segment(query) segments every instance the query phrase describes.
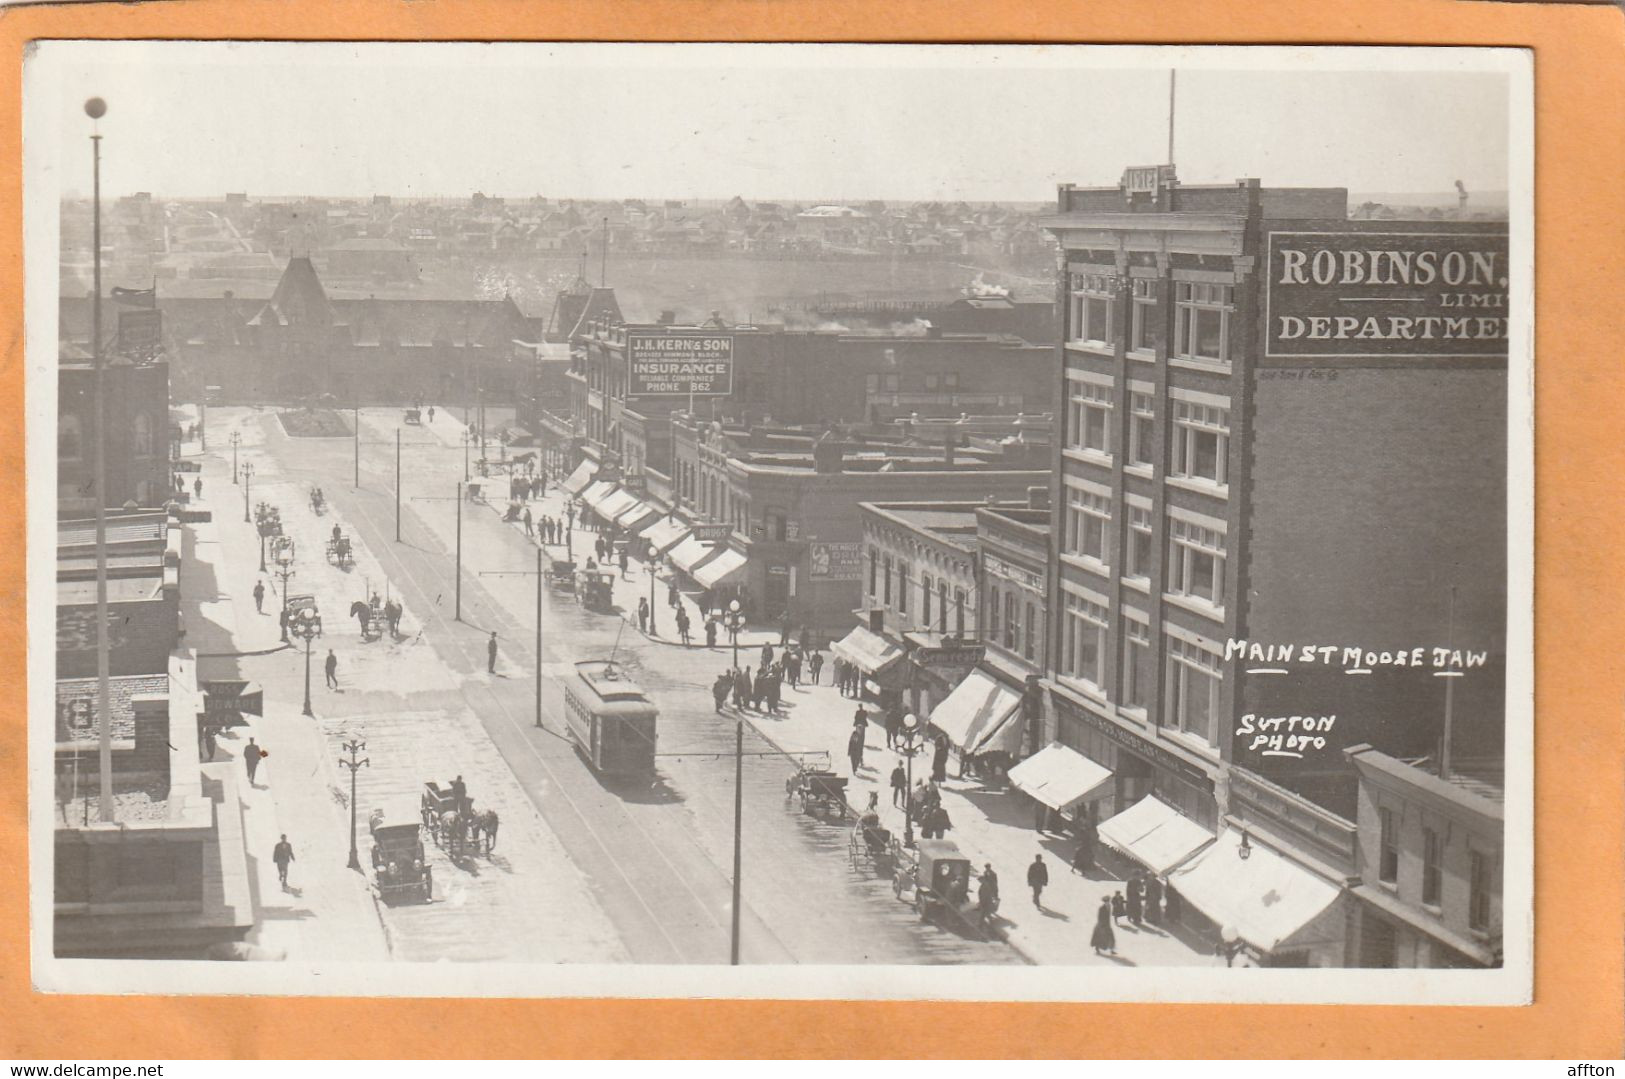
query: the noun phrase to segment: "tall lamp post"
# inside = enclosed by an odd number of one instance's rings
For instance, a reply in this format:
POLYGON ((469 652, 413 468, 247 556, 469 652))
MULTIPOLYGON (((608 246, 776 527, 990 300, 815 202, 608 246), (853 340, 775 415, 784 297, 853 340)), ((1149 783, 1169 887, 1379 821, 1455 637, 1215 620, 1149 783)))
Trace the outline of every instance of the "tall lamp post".
POLYGON ((471 430, 467 426, 461 435, 461 439, 465 453, 465 482, 471 481, 471 474, 469 460, 469 449, 476 440, 471 430))
POLYGON ((343 743, 343 749, 348 755, 348 759, 340 757, 340 763, 351 770, 350 815, 350 842, 347 868, 357 871, 361 870, 356 843, 356 820, 357 816, 356 793, 356 774, 360 768, 369 765, 370 758, 357 759, 357 754, 365 749, 365 742, 358 739, 352 739, 343 743))
POLYGON ((646 565, 649 576, 649 631, 652 636, 659 636, 656 624, 656 581, 657 577, 656 568, 655 546, 652 540, 647 542, 646 551, 646 565))
MULTIPOLYGON (((244 523, 250 523, 250 505, 251 481, 255 470, 252 462, 244 462, 241 471, 244 488, 244 523)), ((262 564, 261 570, 265 569, 262 564)))
POLYGON ((738 641, 739 634, 745 623, 745 616, 740 607, 739 599, 730 600, 725 618, 725 625, 731 635, 732 651, 732 665, 735 670, 739 670, 738 641))
POLYGON ((234 471, 233 482, 235 484, 239 483, 238 460, 238 448, 241 442, 241 435, 239 431, 233 430, 230 436, 229 441, 233 451, 233 467, 234 471))
MULTIPOLYGON (((115 821, 111 732, 110 641, 108 622, 108 572, 106 530, 106 432, 105 379, 102 352, 101 310, 100 147, 101 136, 93 128, 91 138, 93 153, 93 252, 94 296, 93 300, 94 454, 93 488, 95 501, 96 644, 97 652, 97 714, 104 720, 99 723, 99 820, 105 824, 115 821)), ((94 122, 106 114, 106 104, 100 97, 94 97, 85 101, 84 110, 94 122)))
MULTIPOLYGON (((293 553, 291 546, 284 545, 276 550, 275 555, 278 567, 275 573, 281 580, 281 595, 284 608, 286 607, 288 594, 288 580, 297 573, 292 567, 293 553)), ((295 616, 291 615, 282 624, 282 639, 284 643, 289 643, 288 629, 295 616)), ((306 714, 308 715, 308 680, 307 676, 306 714)))
POLYGON ((288 620, 288 627, 293 635, 303 640, 306 645, 305 656, 303 716, 314 717, 311 701, 310 678, 312 648, 313 640, 322 633, 322 625, 320 617, 312 607, 303 607, 292 615, 288 620))
POLYGON ((921 729, 918 717, 912 712, 905 715, 903 721, 904 748, 900 751, 904 756, 907 764, 905 799, 905 815, 904 846, 910 848, 914 847, 912 811, 912 761, 922 747, 920 740, 921 729))

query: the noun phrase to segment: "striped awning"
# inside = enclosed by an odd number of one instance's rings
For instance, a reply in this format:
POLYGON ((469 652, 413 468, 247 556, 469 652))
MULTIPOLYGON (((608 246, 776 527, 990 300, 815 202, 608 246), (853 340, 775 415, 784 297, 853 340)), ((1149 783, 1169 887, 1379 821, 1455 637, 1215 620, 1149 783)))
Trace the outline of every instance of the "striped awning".
POLYGON ((597 466, 594 461, 583 461, 560 485, 573 496, 579 496, 582 492, 592 481, 592 477, 596 474, 597 466))

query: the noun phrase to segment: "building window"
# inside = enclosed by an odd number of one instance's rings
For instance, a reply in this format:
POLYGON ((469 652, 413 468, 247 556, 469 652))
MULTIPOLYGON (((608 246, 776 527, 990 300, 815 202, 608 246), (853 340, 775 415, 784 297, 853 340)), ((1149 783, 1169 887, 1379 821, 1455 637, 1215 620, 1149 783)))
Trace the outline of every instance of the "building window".
POLYGON ((1148 393, 1133 393, 1131 397, 1130 454, 1130 464, 1149 466, 1153 464, 1155 444, 1155 413, 1153 396, 1148 393))
POLYGON ((1380 827, 1379 846, 1379 881, 1389 884, 1397 884, 1399 854, 1398 847, 1397 822, 1391 809, 1387 808, 1379 808, 1379 823, 1380 827))
POLYGON ((869 571, 868 592, 872 600, 877 594, 878 556, 876 549, 871 546, 868 551, 869 571))
POLYGON ((1441 885, 1441 854, 1439 836, 1434 829, 1423 827, 1422 900, 1424 905, 1437 907, 1440 903, 1441 885))
POLYGON ((1157 307, 1157 281, 1150 279, 1135 279, 1133 283, 1133 304, 1130 348, 1135 351, 1154 352, 1161 339, 1162 329, 1157 307))
POLYGON ((870 394, 878 393, 879 389, 879 375, 875 374, 870 374, 866 376, 866 392, 870 394))
POLYGON ((921 617, 922 625, 929 629, 931 621, 932 599, 932 579, 929 574, 922 573, 922 594, 921 617))
POLYGON ((1073 274, 1071 281, 1071 340, 1104 346, 1112 340, 1111 311, 1115 295, 1115 279, 1109 275, 1091 274, 1073 274))
POLYGON ((945 388, 949 390, 957 390, 959 386, 958 372, 948 372, 943 375, 943 383, 945 388))
POLYGON ((1025 629, 1022 652, 1024 658, 1029 661, 1035 661, 1035 651, 1037 643, 1037 622, 1035 606, 1029 601, 1025 606, 1025 629))
POLYGON ((948 602, 948 589, 945 581, 938 580, 938 632, 947 634, 948 602))
POLYGON ((1013 590, 1005 592, 1003 597, 1004 637, 1004 647, 1013 652, 1019 649, 1020 626, 1016 614, 1015 596, 1013 590))
POLYGON ((937 374, 933 373, 928 373, 924 375, 924 386, 926 391, 932 392, 937 390, 939 379, 937 374))
POLYGON ((998 643, 1000 638, 1000 591, 997 586, 990 585, 986 605, 989 615, 987 628, 989 637, 994 643, 998 643))
POLYGON ((1078 449, 1090 450, 1104 454, 1110 454, 1109 428, 1112 405, 1112 391, 1109 386, 1083 382, 1072 382, 1069 400, 1069 445, 1078 449))
POLYGON ((1172 594, 1190 596, 1222 609, 1224 601, 1225 573, 1225 550, 1223 533, 1176 518, 1170 520, 1170 553, 1167 591, 1172 594))
POLYGON ((1125 618, 1124 623, 1125 639, 1122 703, 1130 707, 1143 708, 1148 705, 1153 674, 1149 632, 1149 625, 1125 618))
POLYGON ((956 587, 954 596, 955 602, 955 634, 962 637, 965 633, 965 605, 966 595, 963 589, 956 587))
POLYGON ((77 460, 83 456, 83 444, 81 423, 78 415, 73 413, 63 413, 59 415, 58 432, 58 460, 77 460))
POLYGON ((1184 358, 1217 362, 1228 362, 1227 338, 1233 291, 1232 286, 1178 281, 1176 285, 1176 355, 1184 358))
POLYGON ((1490 927, 1493 866, 1491 858, 1484 853, 1476 850, 1470 852, 1469 879, 1469 900, 1468 923, 1470 928, 1476 931, 1488 931, 1490 927))
POLYGON ((898 611, 905 616, 908 612, 908 601, 910 585, 910 568, 908 564, 900 561, 898 571, 899 575, 898 592, 898 611))
POLYGON ((1068 593, 1065 600, 1061 673, 1086 682, 1098 688, 1103 686, 1103 658, 1106 648, 1107 612, 1106 607, 1068 593))
POLYGON ((882 598, 885 605, 890 606, 892 599, 892 560, 890 555, 885 555, 883 561, 883 581, 884 589, 882 598))
POLYGON ((1127 576, 1148 580, 1152 569, 1154 545, 1151 509, 1130 505, 1129 510, 1130 536, 1127 576))
POLYGON ((1088 557, 1102 563, 1106 562, 1106 539, 1110 518, 1110 499, 1106 496, 1075 488, 1068 488, 1067 521, 1065 549, 1068 553, 1088 557))
POLYGON ((900 386, 900 376, 897 374, 886 374, 884 377, 884 387, 887 392, 894 393, 898 391, 900 386))
POLYGON ((1222 486, 1227 483, 1227 456, 1229 432, 1229 409, 1182 400, 1175 400, 1174 405, 1173 447, 1169 469, 1170 475, 1204 480, 1222 486))
POLYGON ((1169 634, 1167 651, 1168 663, 1168 712, 1172 726, 1211 745, 1216 744, 1215 725, 1219 711, 1219 694, 1221 682, 1221 657, 1218 653, 1169 634))

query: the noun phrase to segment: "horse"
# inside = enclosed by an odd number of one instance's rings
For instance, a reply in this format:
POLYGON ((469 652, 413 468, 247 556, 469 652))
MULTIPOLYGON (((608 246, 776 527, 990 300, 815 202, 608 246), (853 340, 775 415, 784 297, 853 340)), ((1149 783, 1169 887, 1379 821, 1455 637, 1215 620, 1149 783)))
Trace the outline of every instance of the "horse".
POLYGON ((462 853, 469 837, 469 819, 457 810, 447 810, 440 815, 440 834, 443 840, 442 844, 453 857, 462 853))
POLYGON ((484 850, 488 854, 493 850, 499 826, 499 817, 495 810, 488 809, 482 812, 473 813, 470 825, 470 837, 476 850, 480 849, 482 835, 484 838, 484 850))
POLYGON ((350 616, 357 619, 361 635, 365 640, 371 636, 372 613, 368 604, 359 600, 353 602, 349 612, 350 616))
POLYGON ((399 624, 403 611, 401 605, 392 600, 384 605, 384 616, 392 637, 399 638, 399 624))

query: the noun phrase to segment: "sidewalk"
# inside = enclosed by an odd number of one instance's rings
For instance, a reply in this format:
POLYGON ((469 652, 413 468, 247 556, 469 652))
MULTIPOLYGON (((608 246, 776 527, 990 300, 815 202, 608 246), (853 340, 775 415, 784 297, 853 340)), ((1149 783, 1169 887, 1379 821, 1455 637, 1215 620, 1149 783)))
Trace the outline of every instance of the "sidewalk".
MULTIPOLYGON (((1136 929, 1125 920, 1115 927, 1118 957, 1096 955, 1089 943, 1101 898, 1124 888, 1124 882, 1098 867, 1087 878, 1070 870, 1074 841, 1035 832, 1030 801, 1018 792, 984 787, 978 780, 954 778, 951 762, 947 781, 939 786, 952 825, 946 837, 955 843, 978 871, 990 862, 1000 878, 1000 923, 1008 942, 1031 961, 1047 965, 1194 966, 1223 965, 1221 960, 1163 929, 1147 925, 1136 929), (1050 872, 1042 909, 1034 908, 1026 881, 1027 866, 1041 854, 1050 872)), ((786 751, 827 751, 835 771, 845 774, 850 769, 846 749, 858 701, 844 697, 828 683, 831 673, 826 662, 823 686, 784 687, 783 715, 776 717, 747 713, 753 724, 786 751)), ((846 800, 860 812, 873 791, 878 793, 882 824, 900 837, 904 831, 903 810, 890 804, 889 773, 904 757, 885 747, 885 733, 870 705, 870 716, 863 768, 849 782, 846 800)), ((924 751, 914 759, 913 778, 929 777, 931 753, 924 751)))

